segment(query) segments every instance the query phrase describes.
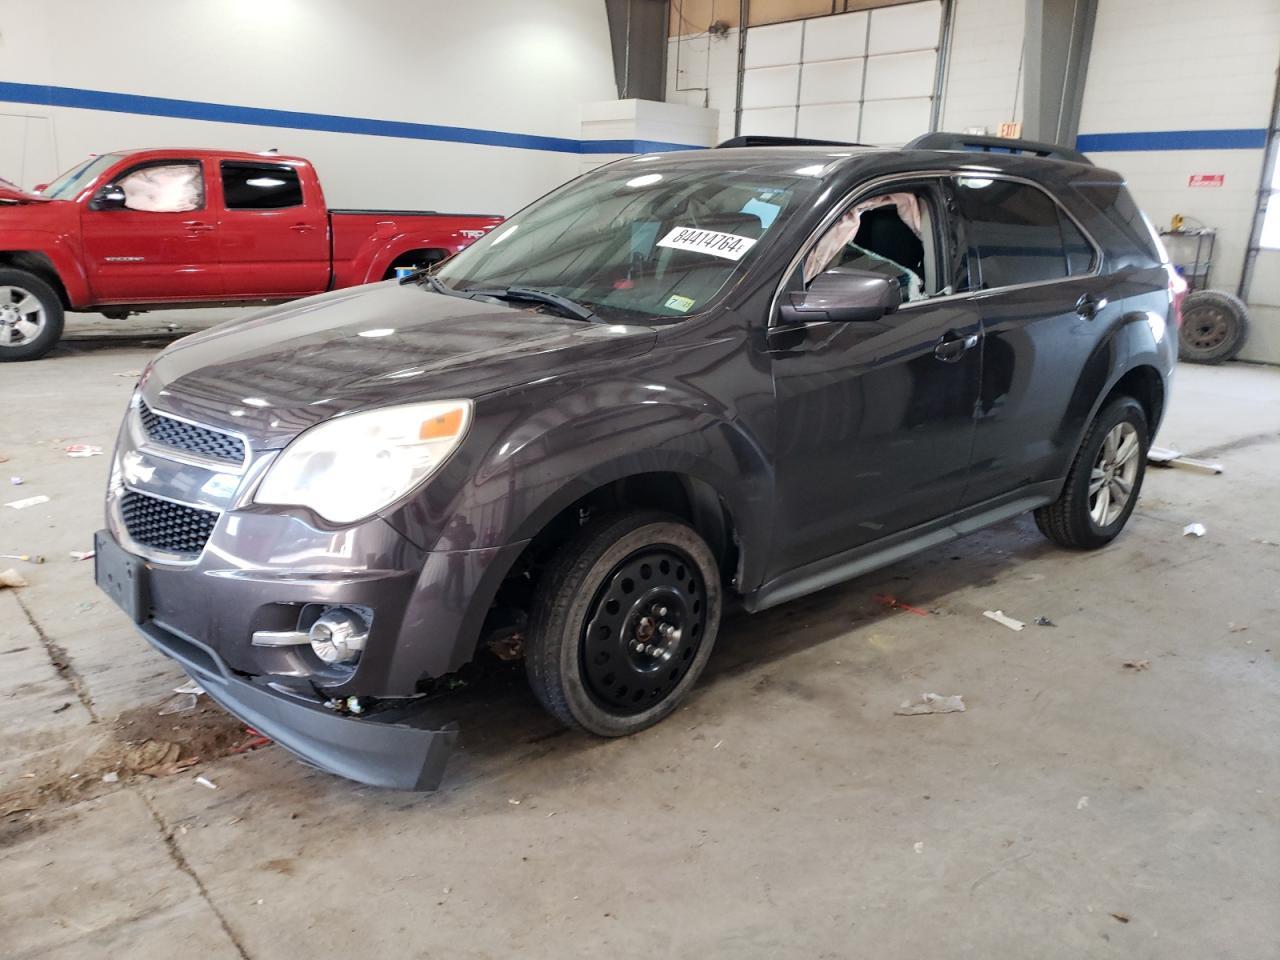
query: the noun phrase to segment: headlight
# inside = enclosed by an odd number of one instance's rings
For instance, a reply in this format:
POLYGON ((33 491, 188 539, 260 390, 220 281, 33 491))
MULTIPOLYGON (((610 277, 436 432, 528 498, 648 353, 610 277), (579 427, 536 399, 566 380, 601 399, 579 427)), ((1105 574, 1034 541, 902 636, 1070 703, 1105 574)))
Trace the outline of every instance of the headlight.
POLYGON ((460 443, 471 421, 472 403, 468 399, 397 406, 339 417, 310 428, 291 443, 270 467, 254 498, 256 503, 307 506, 332 523, 347 523, 367 517, 398 499, 431 475, 460 443))

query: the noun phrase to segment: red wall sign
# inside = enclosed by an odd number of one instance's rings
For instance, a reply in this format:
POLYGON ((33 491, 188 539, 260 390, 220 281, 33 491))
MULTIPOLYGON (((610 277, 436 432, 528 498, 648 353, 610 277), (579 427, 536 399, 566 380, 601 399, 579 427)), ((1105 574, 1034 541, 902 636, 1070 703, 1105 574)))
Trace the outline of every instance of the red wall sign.
POLYGON ((1189 176, 1188 186, 1194 188, 1221 188, 1224 184, 1225 174, 1193 174, 1189 176))

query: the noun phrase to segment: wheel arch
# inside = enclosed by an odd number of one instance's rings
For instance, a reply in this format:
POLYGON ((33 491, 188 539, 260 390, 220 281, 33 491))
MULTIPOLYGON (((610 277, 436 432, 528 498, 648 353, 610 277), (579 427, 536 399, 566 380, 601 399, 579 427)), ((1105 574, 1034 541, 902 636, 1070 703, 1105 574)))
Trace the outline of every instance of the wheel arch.
POLYGON ((57 294, 64 309, 72 309, 72 304, 65 284, 51 258, 46 254, 36 251, 21 250, 23 251, 0 251, 0 266, 26 271, 36 276, 48 284, 57 294))

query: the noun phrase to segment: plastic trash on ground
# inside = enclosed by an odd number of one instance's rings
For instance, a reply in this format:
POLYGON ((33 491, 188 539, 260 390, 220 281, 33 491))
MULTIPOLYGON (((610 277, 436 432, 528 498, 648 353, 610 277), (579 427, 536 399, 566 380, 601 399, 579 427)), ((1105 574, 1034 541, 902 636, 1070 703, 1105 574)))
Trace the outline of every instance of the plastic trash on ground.
POLYGON ((1203 537, 1206 532, 1206 528, 1200 523, 1194 522, 1186 525, 1183 529, 1183 535, 1188 536, 1203 537))
POLYGON ((1022 631, 1026 625, 1023 622, 1007 616, 1002 610, 988 610, 983 612, 983 616, 1003 625, 1012 630, 1017 631, 1022 631))
POLYGON ((895 715, 908 716, 960 712, 964 712, 966 708, 961 695, 944 696, 934 693, 924 693, 915 701, 904 701, 895 711, 895 715))

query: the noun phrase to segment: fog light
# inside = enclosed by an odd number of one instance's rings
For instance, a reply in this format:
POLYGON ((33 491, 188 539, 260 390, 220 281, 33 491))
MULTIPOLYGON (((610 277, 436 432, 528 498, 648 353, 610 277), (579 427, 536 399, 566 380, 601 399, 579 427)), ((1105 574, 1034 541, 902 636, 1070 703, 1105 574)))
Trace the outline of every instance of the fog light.
POLYGON ((308 636, 313 650, 320 659, 329 664, 355 661, 363 650, 368 634, 368 624, 357 612, 343 608, 335 608, 324 613, 310 628, 308 636))

